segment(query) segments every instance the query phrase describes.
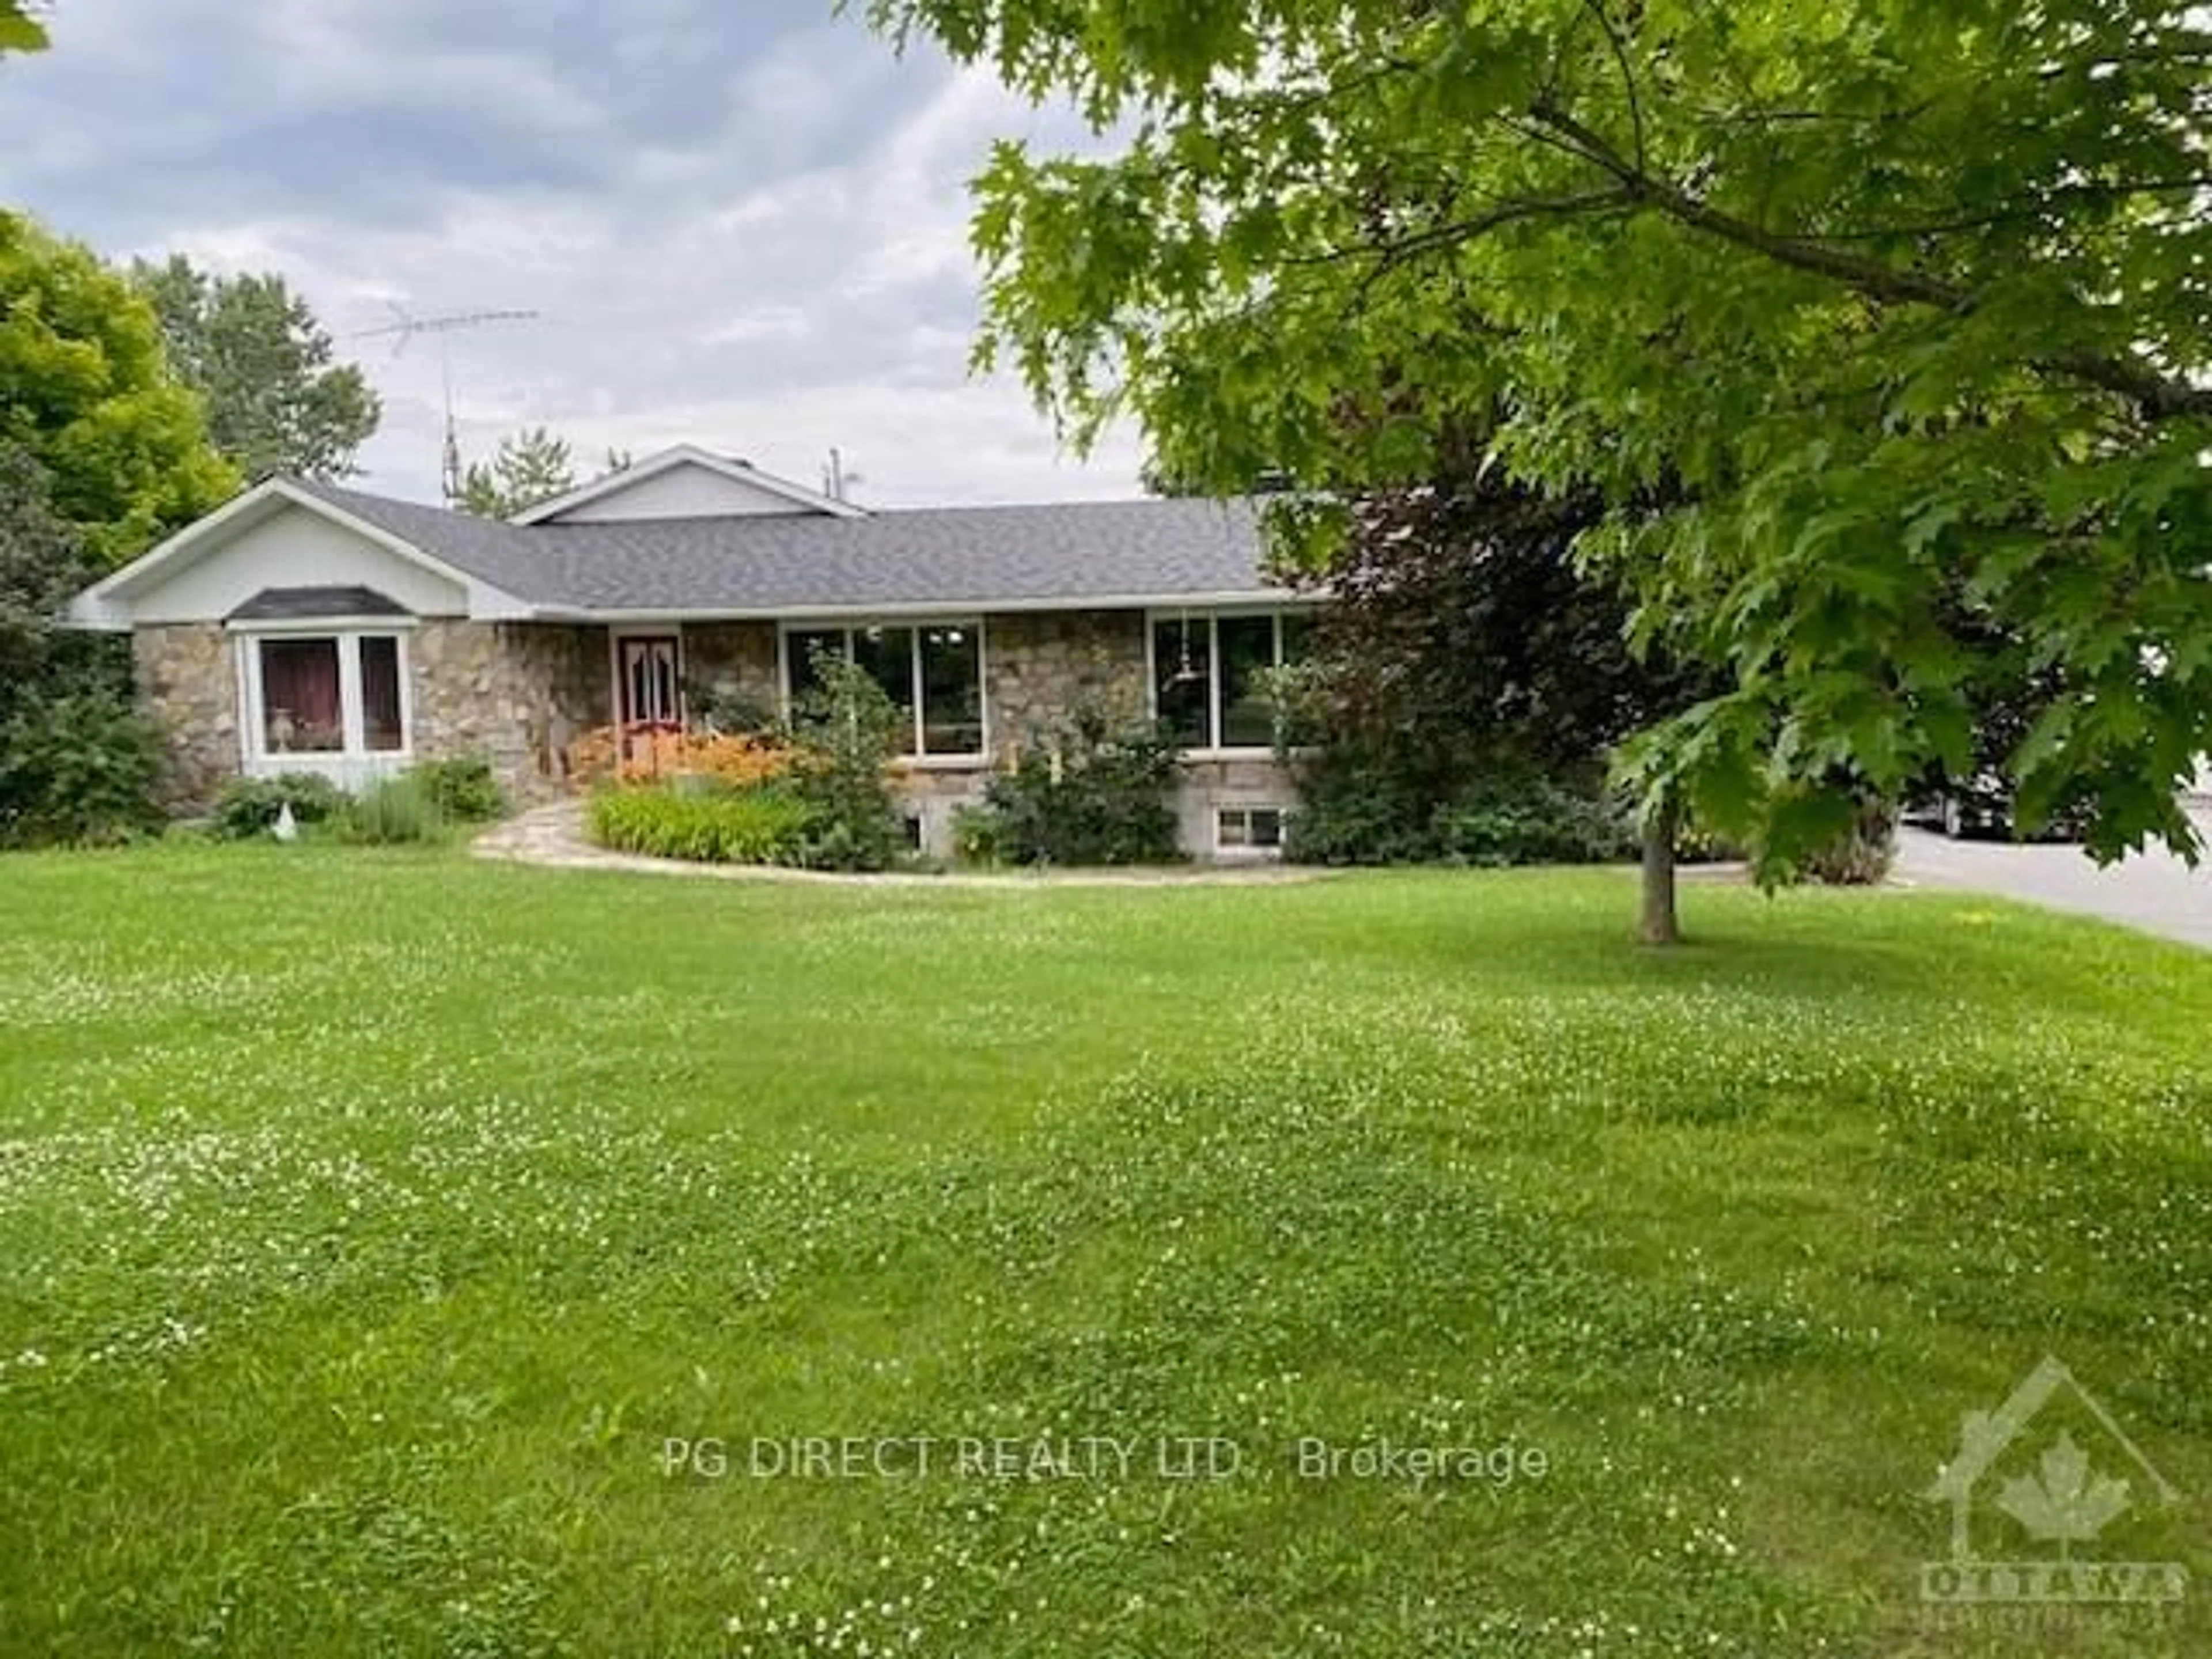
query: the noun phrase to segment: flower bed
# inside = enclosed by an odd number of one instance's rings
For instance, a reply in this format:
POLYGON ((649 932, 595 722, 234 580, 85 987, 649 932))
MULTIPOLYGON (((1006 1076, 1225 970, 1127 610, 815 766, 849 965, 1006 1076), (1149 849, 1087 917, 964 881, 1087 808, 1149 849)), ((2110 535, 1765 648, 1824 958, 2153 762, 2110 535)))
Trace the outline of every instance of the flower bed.
POLYGON ((726 793, 691 793, 665 786, 605 788, 592 796, 586 811, 587 831, 593 842, 613 849, 658 857, 717 863, 797 864, 806 862, 806 848, 817 816, 810 804, 790 793, 769 787, 726 793))

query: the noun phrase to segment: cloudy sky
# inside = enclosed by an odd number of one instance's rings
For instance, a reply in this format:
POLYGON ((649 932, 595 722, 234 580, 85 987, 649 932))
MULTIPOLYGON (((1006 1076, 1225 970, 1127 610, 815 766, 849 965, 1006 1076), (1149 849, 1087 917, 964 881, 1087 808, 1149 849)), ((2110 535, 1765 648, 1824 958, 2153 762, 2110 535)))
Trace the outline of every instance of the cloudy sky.
POLYGON ((537 310, 538 319, 447 337, 464 452, 478 456, 518 426, 546 423, 573 439, 580 458, 691 440, 817 486, 830 447, 842 448, 861 501, 890 506, 1133 495, 1139 449, 1127 434, 1079 464, 1011 382, 972 380, 965 364, 977 307, 964 184, 1000 136, 1073 146, 1080 130, 921 51, 904 58, 822 0, 52 0, 52 52, 0 61, 0 199, 115 257, 179 251, 215 268, 282 271, 369 374, 385 398, 384 428, 364 453, 365 488, 435 500, 442 398, 438 343, 347 338, 391 321, 392 302, 423 316, 491 307, 537 310))

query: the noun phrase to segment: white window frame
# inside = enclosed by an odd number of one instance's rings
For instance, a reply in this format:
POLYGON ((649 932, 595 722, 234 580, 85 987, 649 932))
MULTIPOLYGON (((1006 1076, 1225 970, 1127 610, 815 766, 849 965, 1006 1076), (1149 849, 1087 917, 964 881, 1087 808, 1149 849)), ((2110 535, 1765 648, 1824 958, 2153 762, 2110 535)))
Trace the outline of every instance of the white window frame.
POLYGON ((1284 621, 1287 617, 1312 615, 1309 606, 1255 605, 1200 609, 1156 609, 1146 611, 1145 629, 1146 706, 1150 719, 1159 720, 1159 681, 1157 645, 1158 629, 1163 623, 1204 629, 1207 668, 1207 734, 1216 741, 1179 750, 1183 757, 1200 760, 1259 758, 1273 753, 1273 745, 1224 745, 1218 742, 1223 729, 1223 690, 1218 623, 1223 619, 1267 616, 1273 622, 1273 668, 1284 666, 1284 621))
POLYGON ((1284 854, 1292 809, 1281 802, 1270 800, 1217 802, 1212 808, 1213 851, 1217 860, 1280 860, 1284 854), (1275 814, 1278 821, 1278 840, 1271 846, 1249 841, 1233 843, 1223 841, 1224 820, 1232 814, 1244 816, 1249 833, 1250 815, 1266 812, 1275 814))
POLYGON ((901 617, 853 619, 838 618, 811 622, 803 617, 780 621, 778 633, 778 673, 781 710, 787 721, 792 717, 793 696, 793 656, 789 640, 793 634, 842 634, 849 661, 855 634, 872 629, 903 629, 909 631, 909 672, 913 698, 913 720, 908 745, 895 757, 902 764, 919 769, 969 769, 987 762, 992 751, 992 715, 988 629, 983 617, 962 616, 901 617), (976 645, 981 740, 977 750, 953 752, 924 752, 924 734, 927 722, 922 678, 921 636, 926 630, 955 628, 973 631, 976 645))
POLYGON ((381 618, 374 620, 335 619, 230 623, 241 714, 240 733, 241 768, 251 775, 280 770, 359 772, 399 769, 412 761, 415 719, 410 641, 414 624, 410 619, 381 618), (338 659, 342 746, 330 750, 279 750, 268 748, 260 646, 271 641, 334 641, 338 659), (390 750, 368 748, 359 641, 372 637, 394 640, 399 705, 400 747, 390 750))

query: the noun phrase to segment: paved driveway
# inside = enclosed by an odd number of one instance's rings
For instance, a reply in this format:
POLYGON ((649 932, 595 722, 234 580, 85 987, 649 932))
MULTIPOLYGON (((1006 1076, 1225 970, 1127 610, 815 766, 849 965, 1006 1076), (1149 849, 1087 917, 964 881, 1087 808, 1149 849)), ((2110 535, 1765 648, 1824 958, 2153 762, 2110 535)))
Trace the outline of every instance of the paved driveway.
MULTIPOLYGON (((1985 891, 2053 908, 2084 913, 2212 950, 2212 856, 2193 872, 2163 850, 2136 855, 2102 871, 2077 848, 1948 840, 1927 830, 1900 829, 1895 876, 1917 884, 1985 891)), ((2212 833, 2212 811, 2197 811, 2199 827, 2212 833)))

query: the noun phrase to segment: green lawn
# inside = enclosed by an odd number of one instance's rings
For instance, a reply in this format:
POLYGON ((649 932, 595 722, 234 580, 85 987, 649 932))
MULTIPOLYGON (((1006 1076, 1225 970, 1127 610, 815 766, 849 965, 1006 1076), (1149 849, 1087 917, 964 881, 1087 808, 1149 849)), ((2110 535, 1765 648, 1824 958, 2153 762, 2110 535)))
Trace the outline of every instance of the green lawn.
MULTIPOLYGON (((0 1655, 2180 1655, 2212 1653, 2212 957, 1988 902, 1904 894, 1688 892, 1692 947, 1662 957, 1624 943, 1632 891, 1620 873, 1367 877, 1261 889, 866 890, 550 872, 326 848, 169 849, 0 863, 0 1655), (2184 1498, 2165 1507, 2069 1398, 1998 1468, 2016 1481, 2063 1423, 2137 1501, 2075 1556, 2184 1564, 2197 1579, 2179 1620, 2081 1616, 2036 1629, 1929 1625, 1916 1573, 1948 1548, 1948 1512, 1921 1497, 1972 1409, 1992 1410, 2046 1352, 2065 1360, 2184 1498), (1315 1476, 1303 1441, 1510 1449, 1510 1473, 1315 1476), (754 1472, 753 1437, 884 1441, 890 1474, 797 1478, 754 1472), (1050 1477, 1000 1478, 974 1456, 1070 1441, 1050 1477), (1176 1479, 1187 1437, 1223 1478, 1176 1479)), ((1975 1522, 1986 1554, 2049 1555, 1988 1499, 1975 1522)))

